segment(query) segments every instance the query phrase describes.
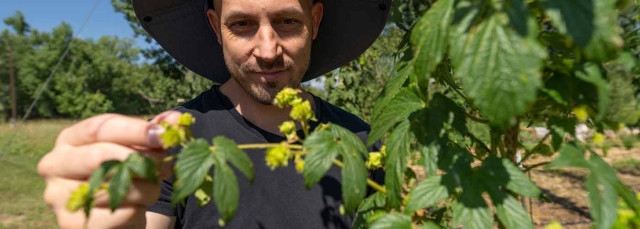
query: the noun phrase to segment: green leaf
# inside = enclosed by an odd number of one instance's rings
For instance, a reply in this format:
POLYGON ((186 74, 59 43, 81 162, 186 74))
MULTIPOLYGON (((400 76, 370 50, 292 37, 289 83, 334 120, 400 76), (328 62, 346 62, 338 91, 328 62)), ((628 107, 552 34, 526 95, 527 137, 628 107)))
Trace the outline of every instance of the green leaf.
POLYGON ((584 148, 576 142, 571 144, 567 144, 563 145, 559 151, 559 156, 555 159, 549 164, 548 163, 547 168, 551 168, 565 166, 571 166, 584 168, 588 168, 590 167, 589 163, 585 160, 584 155, 584 148))
POLYGON ((371 229, 412 229, 412 222, 410 216, 403 214, 394 212, 385 215, 379 219, 373 222, 373 223, 370 228, 371 229))
POLYGON ((116 167, 122 164, 122 162, 115 160, 110 161, 106 161, 102 163, 98 169, 93 172, 89 180, 89 185, 86 194, 82 199, 86 200, 83 205, 83 209, 87 218, 90 216, 90 212, 93 205, 94 198, 93 196, 97 190, 103 183, 110 172, 116 167))
POLYGON ((387 189, 388 205, 393 208, 397 208, 401 205, 402 199, 401 194, 404 175, 404 172, 407 166, 407 157, 409 154, 409 142, 411 138, 411 132, 409 132, 409 121, 405 120, 398 125, 391 134, 386 144, 387 146, 385 185, 387 189))
POLYGON ((108 193, 109 195, 109 202, 110 208, 112 212, 120 206, 126 195, 132 182, 132 178, 130 170, 122 163, 114 166, 115 173, 111 179, 109 183, 108 193))
MULTIPOLYGON (((458 32, 452 34, 451 38, 455 41, 453 45, 453 64, 456 69, 455 76, 462 81, 463 88, 467 95, 480 110, 484 117, 488 118, 493 124, 507 126, 513 117, 524 114, 528 105, 535 100, 537 89, 541 86, 540 76, 546 53, 540 44, 533 39, 521 37, 507 25, 508 20, 506 15, 502 13, 496 13, 481 23, 478 28, 473 30, 457 29, 458 32)), ((465 22, 458 26, 466 26, 465 22)), ((531 18, 528 23, 533 23, 531 18)))
POLYGON ((501 159, 491 155, 490 157, 486 158, 480 169, 483 181, 486 182, 489 187, 494 188, 504 187, 518 194, 531 197, 537 197, 541 195, 541 190, 523 173, 521 169, 516 166, 510 161, 507 159, 501 159))
POLYGON ((205 176, 209 174, 210 169, 214 162, 214 154, 209 149, 209 143, 202 139, 198 139, 187 144, 179 154, 177 154, 177 161, 174 169, 176 178, 173 185, 174 191, 172 198, 172 203, 177 204, 196 190, 204 180, 205 176))
POLYGON ((422 229, 442 229, 442 227, 433 222, 429 221, 425 223, 418 228, 422 229))
POLYGON ((561 146, 564 141, 565 134, 570 133, 571 135, 575 135, 575 127, 577 124, 577 120, 574 118, 562 118, 555 116, 551 116, 547 122, 548 128, 551 132, 552 136, 552 146, 557 152, 561 146))
POLYGON ((424 164, 425 174, 428 176, 435 176, 438 168, 438 154, 440 147, 436 144, 432 144, 428 146, 422 146, 420 151, 422 156, 424 160, 424 164))
POLYGON ((610 181, 605 180, 598 176, 597 171, 592 171, 592 173, 587 177, 585 182, 588 193, 588 199, 591 215, 594 220, 595 227, 600 229, 611 228, 617 217, 617 194, 615 188, 611 185, 610 181))
POLYGON ((637 197, 634 191, 620 181, 619 180, 613 184, 615 188, 618 193, 629 207, 634 210, 635 213, 640 215, 640 202, 637 197))
POLYGON ((453 12, 453 0, 442 0, 434 3, 424 15, 420 19, 412 29, 411 36, 412 49, 414 50, 414 70, 419 78, 428 78, 442 60, 444 53, 448 50, 449 28, 451 23, 453 12))
POLYGON ((134 174, 146 179, 150 180, 154 183, 158 181, 158 170, 156 167, 155 163, 151 158, 143 156, 139 153, 132 153, 124 162, 125 166, 131 170, 134 174))
POLYGON ((113 170, 113 168, 121 164, 122 164, 122 162, 115 160, 110 160, 112 161, 107 161, 102 163, 98 169, 93 172, 90 178, 89 183, 89 193, 95 192, 97 188, 98 189, 100 185, 102 185, 105 180, 106 176, 113 170))
POLYGON ((333 134, 329 131, 324 130, 311 133, 309 137, 304 141, 303 145, 307 152, 305 159, 305 163, 303 173, 306 188, 310 188, 319 181, 330 168, 334 160, 339 153, 339 146, 335 143, 333 134))
POLYGON ((461 134, 467 134, 465 111, 449 98, 444 95, 436 92, 429 103, 427 108, 424 108, 410 115, 411 124, 411 128, 420 143, 424 146, 428 146, 438 142, 441 146, 446 143, 446 139, 444 137, 446 133, 445 128, 445 123, 451 126, 461 134))
POLYGON ((203 207, 210 202, 213 191, 213 178, 208 174, 207 173, 204 180, 198 189, 195 191, 194 196, 196 197, 198 206, 203 207))
POLYGON ((517 199, 510 195, 496 188, 490 190, 489 192, 490 196, 495 207, 495 211, 498 218, 507 229, 533 229, 533 223, 530 216, 524 208, 520 204, 517 199))
POLYGON ((529 27, 528 23, 529 11, 524 0, 509 0, 507 5, 505 3, 505 11, 509 18, 509 23, 514 30, 522 37, 528 37, 529 27))
POLYGON ((565 0, 561 1, 551 0, 541 0, 542 5, 546 14, 551 20, 555 26, 560 32, 568 34, 579 46, 586 47, 593 36, 595 32, 594 22, 595 18, 594 1, 574 0, 565 0))
POLYGON ((335 124, 331 124, 327 129, 329 131, 333 134, 334 137, 338 138, 339 143, 342 152, 351 152, 359 154, 361 156, 368 156, 368 151, 366 147, 360 138, 351 131, 345 128, 335 124))
POLYGON ((227 164, 222 155, 218 154, 214 154, 215 167, 213 181, 213 195, 216 207, 223 217, 223 221, 229 221, 233 216, 238 208, 239 200, 239 189, 236 176, 231 167, 227 164))
POLYGON ((563 1, 547 0, 541 1, 543 9, 560 32, 568 34, 575 42, 580 47, 584 48, 586 56, 590 59, 601 62, 615 58, 616 52, 623 46, 623 41, 618 34, 618 30, 616 4, 617 0, 592 0, 588 1, 578 0, 567 0, 563 1))
POLYGON ((482 229, 493 228, 493 222, 492 215, 486 203, 481 194, 483 188, 479 182, 472 177, 462 178, 465 179, 473 179, 468 181, 469 185, 463 185, 463 192, 460 198, 455 201, 453 208, 453 218, 454 226, 463 225, 465 229, 482 229))
POLYGON ((386 204, 386 193, 376 192, 363 200, 360 204, 357 211, 360 212, 368 211, 372 210, 376 208, 383 208, 386 204))
POLYGON ((223 155, 225 159, 238 169, 239 171, 251 181, 253 181, 255 176, 254 168, 253 164, 250 159, 245 152, 239 149, 234 141, 222 136, 218 136, 213 139, 215 149, 214 153, 219 153, 223 155))
POLYGON ((598 98, 598 114, 596 120, 602 119, 606 113, 609 102, 610 90, 610 86, 608 82, 603 78, 600 68, 596 65, 589 63, 587 63, 581 71, 576 71, 576 77, 582 80, 592 84, 596 87, 598 98))
POLYGON ((423 107, 423 104, 419 97, 408 88, 404 88, 392 99, 384 110, 382 110, 379 116, 373 120, 371 127, 371 131, 368 137, 367 146, 378 140, 397 123, 407 119, 411 113, 423 107))
MULTIPOLYGON (((342 151, 341 153, 344 165, 341 172, 342 178, 342 192, 345 210, 347 212, 351 212, 355 210, 366 195, 367 187, 367 183, 368 172, 361 154, 355 151, 342 151)), ((362 144, 361 140, 359 144, 362 144)))
MULTIPOLYGON (((409 77, 409 70, 414 71, 409 68, 407 63, 399 63, 394 70, 395 74, 387 81, 382 91, 376 100, 375 104, 372 111, 371 118, 372 123, 376 123, 381 113, 386 110, 386 108, 391 100, 396 96, 401 89, 403 85, 409 77)), ((369 134, 369 138, 367 141, 368 146, 372 145, 377 140, 371 140, 371 136, 369 134)))
POLYGON ((431 206, 448 197, 449 195, 447 187, 441 184, 442 180, 442 176, 430 176, 424 180, 419 183, 413 190, 411 190, 409 199, 405 208, 405 212, 412 213, 416 211, 416 210, 431 206))

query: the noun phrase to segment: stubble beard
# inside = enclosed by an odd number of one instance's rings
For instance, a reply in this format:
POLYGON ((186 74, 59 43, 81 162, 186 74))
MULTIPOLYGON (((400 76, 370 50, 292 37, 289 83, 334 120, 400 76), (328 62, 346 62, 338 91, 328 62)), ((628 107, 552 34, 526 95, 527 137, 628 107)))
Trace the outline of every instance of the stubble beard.
MULTIPOLYGON (((263 66, 265 64, 256 64, 262 66, 261 68, 253 64, 244 64, 241 66, 230 66, 226 64, 232 79, 236 81, 247 94, 256 101, 265 105, 272 105, 277 93, 281 91, 284 87, 298 88, 309 64, 307 59, 307 63, 303 69, 291 62, 285 63, 285 61, 277 61, 269 66, 263 66), (253 72, 257 69, 269 69, 272 68, 283 68, 293 73, 293 76, 289 78, 287 82, 281 85, 277 82, 269 82, 263 83, 258 79, 251 79, 248 73, 253 72)), ((227 55, 224 55, 225 63, 232 63, 230 59, 227 59, 227 55)))

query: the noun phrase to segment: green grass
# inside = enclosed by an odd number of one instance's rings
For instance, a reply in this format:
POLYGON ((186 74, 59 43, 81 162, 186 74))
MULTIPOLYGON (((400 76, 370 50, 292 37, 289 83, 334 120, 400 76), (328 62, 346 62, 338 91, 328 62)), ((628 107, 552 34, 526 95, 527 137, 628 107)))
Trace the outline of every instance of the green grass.
POLYGON ((51 228, 57 228, 53 212, 44 204, 42 197, 45 186, 44 180, 38 175, 36 170, 37 164, 41 157, 51 150, 58 134, 63 128, 73 123, 69 121, 36 121, 21 125, 16 133, 8 124, 0 124, 0 150, 2 154, 0 161, 0 228, 36 228, 40 229, 51 228), (5 148, 9 139, 14 132, 17 134, 9 147, 5 148))

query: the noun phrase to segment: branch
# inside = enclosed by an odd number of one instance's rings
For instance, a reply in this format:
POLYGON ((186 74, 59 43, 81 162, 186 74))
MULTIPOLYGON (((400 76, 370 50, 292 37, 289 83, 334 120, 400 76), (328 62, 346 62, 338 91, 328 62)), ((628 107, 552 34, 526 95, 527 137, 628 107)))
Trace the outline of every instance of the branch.
POLYGON ((162 99, 153 98, 147 95, 143 92, 140 90, 137 92, 145 99, 151 103, 164 103, 165 101, 166 100, 162 99))

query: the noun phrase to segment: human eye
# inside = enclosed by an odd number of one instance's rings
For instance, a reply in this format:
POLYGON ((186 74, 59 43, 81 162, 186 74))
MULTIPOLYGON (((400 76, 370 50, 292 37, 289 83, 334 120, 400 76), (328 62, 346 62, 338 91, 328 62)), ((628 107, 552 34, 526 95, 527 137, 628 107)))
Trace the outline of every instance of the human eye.
POLYGON ((236 21, 229 23, 228 24, 229 29, 235 32, 245 32, 250 30, 253 24, 249 21, 245 20, 239 20, 241 21, 236 21))
POLYGON ((282 30, 286 32, 295 30, 301 25, 301 21, 296 19, 289 18, 285 18, 278 21, 276 24, 280 30, 282 30))

